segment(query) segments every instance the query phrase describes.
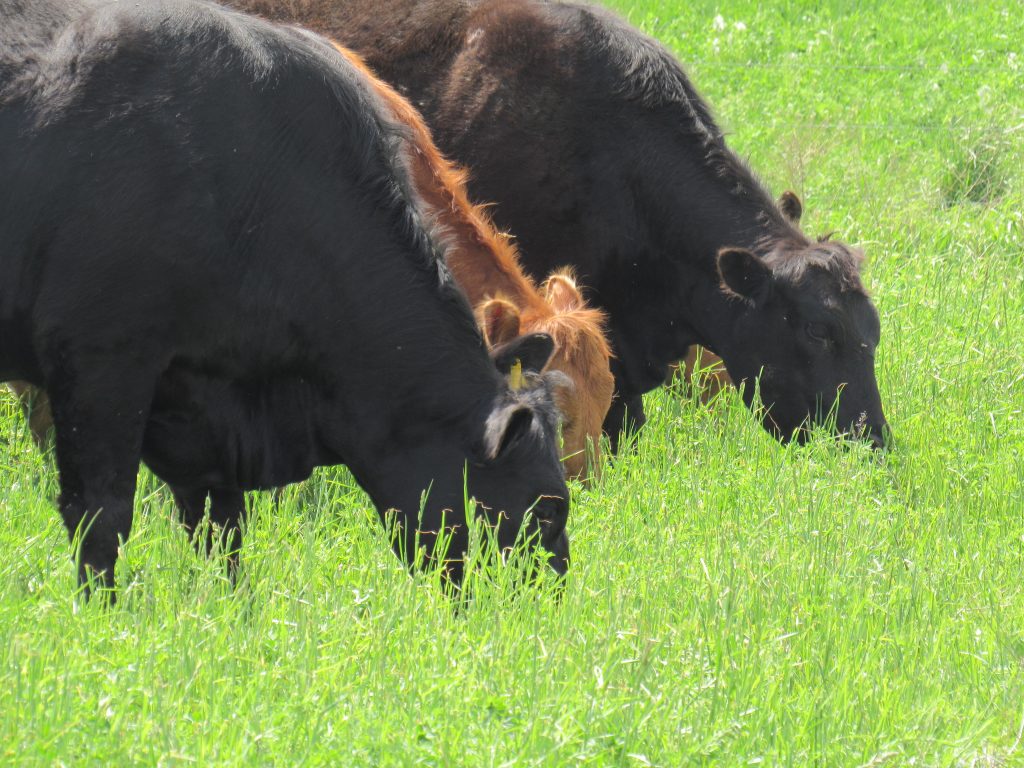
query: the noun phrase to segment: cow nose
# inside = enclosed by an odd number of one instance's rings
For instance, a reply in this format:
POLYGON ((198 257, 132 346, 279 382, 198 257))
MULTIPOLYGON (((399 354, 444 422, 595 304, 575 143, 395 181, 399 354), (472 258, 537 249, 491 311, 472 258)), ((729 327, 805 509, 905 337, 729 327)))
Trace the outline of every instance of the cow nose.
POLYGON ((548 564, 558 576, 564 576, 567 572, 569 564, 569 543, 567 535, 563 530, 554 542, 546 546, 549 553, 548 564))

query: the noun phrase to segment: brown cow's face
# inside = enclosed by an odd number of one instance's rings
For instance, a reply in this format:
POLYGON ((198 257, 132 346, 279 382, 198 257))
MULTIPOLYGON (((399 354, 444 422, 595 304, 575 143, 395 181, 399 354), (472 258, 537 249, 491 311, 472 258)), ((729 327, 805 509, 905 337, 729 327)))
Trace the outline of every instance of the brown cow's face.
POLYGON ((743 249, 723 249, 718 258, 723 288, 744 305, 722 350, 731 376, 737 381, 746 380, 745 398, 749 406, 753 402, 755 378, 758 384, 761 403, 765 406, 764 427, 783 440, 806 438, 806 425, 824 422, 834 416, 837 429, 847 434, 870 439, 878 448, 884 444, 888 431, 875 378, 874 357, 880 334, 878 315, 858 280, 858 257, 840 243, 816 243, 801 251, 774 255, 766 261, 743 249))
POLYGON ((610 350, 603 334, 603 314, 586 307, 583 298, 571 276, 567 274, 555 274, 550 277, 543 287, 543 294, 554 313, 546 323, 557 347, 549 368, 563 372, 572 380, 572 385, 556 389, 556 400, 563 413, 562 439, 563 443, 563 460, 569 477, 585 479, 589 456, 592 463, 594 477, 598 476, 600 464, 600 439, 603 423, 611 404, 614 392, 614 378, 610 370, 610 350))
POLYGON ((589 456, 594 478, 600 475, 600 438, 604 418, 610 407, 614 391, 614 379, 608 367, 607 357, 598 349, 588 348, 589 338, 576 339, 575 351, 563 336, 558 343, 549 369, 563 371, 572 381, 555 389, 555 400, 563 416, 562 431, 562 450, 563 462, 568 477, 585 479, 589 456))
POLYGON ((541 332, 549 334, 555 342, 555 350, 546 370, 565 373, 566 383, 555 387, 555 398, 562 416, 562 451, 563 463, 568 477, 586 479, 588 456, 592 459, 593 474, 599 474, 599 447, 603 421, 610 407, 614 390, 614 380, 609 367, 610 352, 602 332, 603 317, 600 312, 585 307, 583 300, 572 279, 565 275, 554 275, 544 286, 543 295, 551 310, 542 317, 522 316, 511 303, 500 299, 492 299, 483 303, 479 309, 481 324, 488 342, 493 347, 528 332, 541 332))

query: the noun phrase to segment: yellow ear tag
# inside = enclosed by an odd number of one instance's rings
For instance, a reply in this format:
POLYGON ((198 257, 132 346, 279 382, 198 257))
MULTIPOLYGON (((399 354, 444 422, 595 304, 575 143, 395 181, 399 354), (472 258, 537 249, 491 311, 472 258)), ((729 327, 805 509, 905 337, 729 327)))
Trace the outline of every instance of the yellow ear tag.
POLYGON ((519 390, 523 385, 522 365, 521 360, 517 358, 510 369, 509 376, 509 386, 514 391, 519 390))

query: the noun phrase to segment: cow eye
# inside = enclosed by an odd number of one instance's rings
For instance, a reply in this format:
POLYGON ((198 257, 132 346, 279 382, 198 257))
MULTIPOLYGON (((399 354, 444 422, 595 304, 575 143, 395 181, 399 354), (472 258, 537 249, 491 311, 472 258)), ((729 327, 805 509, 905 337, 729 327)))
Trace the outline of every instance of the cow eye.
POLYGON ((830 342, 830 337, 828 327, 823 323, 812 322, 807 324, 806 328, 806 332, 809 338, 817 343, 826 344, 830 342))

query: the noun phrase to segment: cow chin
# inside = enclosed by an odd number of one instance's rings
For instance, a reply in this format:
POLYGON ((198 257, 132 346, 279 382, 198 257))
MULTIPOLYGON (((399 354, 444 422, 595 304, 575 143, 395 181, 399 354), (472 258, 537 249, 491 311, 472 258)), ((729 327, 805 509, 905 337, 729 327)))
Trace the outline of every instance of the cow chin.
MULTIPOLYGON (((761 381, 761 402, 764 408, 761 423, 765 430, 783 444, 794 442, 801 444, 806 443, 809 437, 809 428, 813 415, 798 398, 775 396, 775 392, 783 390, 761 381)), ((752 398, 746 401, 749 407, 752 403, 752 398)))
POLYGON ((766 409, 761 422, 764 429, 777 440, 784 445, 794 442, 800 445, 805 444, 810 436, 807 426, 808 420, 806 418, 798 422, 794 422, 792 426, 786 426, 792 422, 784 420, 778 421, 773 416, 771 409, 766 409))
POLYGON ((794 439, 801 440, 798 431, 807 420, 807 415, 792 398, 781 397, 777 393, 784 392, 786 388, 777 386, 763 377, 754 384, 754 377, 739 379, 742 398, 747 408, 753 410, 762 409, 759 414, 762 427, 776 439, 785 444, 794 439))

